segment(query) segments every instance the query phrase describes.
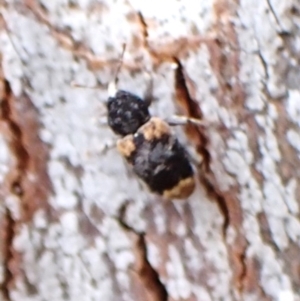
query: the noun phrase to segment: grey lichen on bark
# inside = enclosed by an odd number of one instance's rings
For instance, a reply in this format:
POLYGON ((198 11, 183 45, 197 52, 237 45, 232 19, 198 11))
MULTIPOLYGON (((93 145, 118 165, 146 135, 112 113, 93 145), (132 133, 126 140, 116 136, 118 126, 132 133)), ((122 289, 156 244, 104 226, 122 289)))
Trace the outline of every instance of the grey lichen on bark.
POLYGON ((1 183, 0 224, 0 298, 4 300, 128 300, 300 300, 299 285, 300 280, 299 163, 300 138, 299 35, 300 8, 297 1, 241 1, 237 3, 228 0, 202 1, 73 1, 20 1, 2 1, 1 59, 0 179, 1 183), (113 78, 123 42, 127 45, 119 80, 119 86, 142 97, 147 88, 147 72, 152 71, 154 84, 151 114, 164 118, 176 113, 202 119, 208 125, 204 127, 191 126, 174 128, 174 133, 193 155, 202 159, 197 167, 197 189, 187 200, 166 202, 149 191, 132 172, 115 148, 116 137, 105 123, 107 86, 113 78), (83 89, 72 86, 72 82, 92 87, 99 85, 99 89, 83 89))

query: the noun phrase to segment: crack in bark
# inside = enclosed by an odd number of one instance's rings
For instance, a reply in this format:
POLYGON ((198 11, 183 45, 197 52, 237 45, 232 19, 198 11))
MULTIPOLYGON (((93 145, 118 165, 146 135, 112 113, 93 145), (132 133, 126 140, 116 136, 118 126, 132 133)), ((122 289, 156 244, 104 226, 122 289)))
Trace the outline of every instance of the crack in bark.
POLYGON ((29 155, 23 142, 23 134, 21 129, 14 117, 12 105, 14 98, 8 81, 5 80, 5 91, 6 97, 2 100, 1 107, 2 118, 7 124, 11 134, 12 138, 10 143, 10 147, 15 155, 16 161, 16 168, 17 172, 10 182, 10 189, 12 193, 21 197, 24 195, 23 182, 24 177, 26 177, 26 171, 28 167, 29 163, 29 155))
MULTIPOLYGON (((23 95, 17 100, 13 94, 9 82, 3 78, 4 91, 0 106, 1 112, 1 120, 7 125, 9 141, 8 141, 10 149, 15 160, 15 163, 6 177, 5 187, 7 187, 7 193, 16 196, 20 212, 20 217, 15 217, 7 207, 6 217, 7 219, 6 240, 5 244, 6 250, 5 266, 6 272, 4 283, 6 287, 12 286, 15 278, 20 272, 19 268, 21 259, 18 252, 13 249, 13 242, 18 229, 22 223, 30 221, 35 211, 39 208, 46 209, 49 217, 51 213, 45 203, 51 187, 46 171, 46 165, 47 159, 44 146, 40 141, 36 133, 37 131, 36 113, 29 99, 23 95)), ((8 297, 9 292, 5 293, 8 297)))
MULTIPOLYGON (((230 222, 229 210, 226 203, 224 198, 221 193, 216 190, 212 183, 206 175, 207 174, 211 173, 210 167, 210 163, 211 159, 208 149, 208 145, 209 141, 206 135, 202 129, 193 125, 188 125, 187 129, 188 135, 191 131, 194 137, 196 133, 197 143, 197 152, 201 154, 203 158, 204 168, 203 172, 200 173, 200 179, 209 194, 215 199, 222 214, 224 218, 223 229, 223 236, 225 237, 228 226, 230 222)), ((184 69, 178 58, 173 58, 178 66, 175 72, 175 81, 176 99, 181 105, 185 107, 186 115, 198 119, 202 119, 203 113, 202 115, 201 109, 191 96, 187 85, 184 73, 184 69)))
POLYGON ((147 294, 149 301, 168 301, 168 295, 167 291, 165 287, 161 281, 158 273, 151 265, 147 257, 147 244, 145 238, 145 233, 140 233, 126 223, 124 217, 128 203, 126 201, 120 210, 118 221, 123 228, 128 232, 134 235, 136 239, 134 249, 136 261, 133 271, 138 274, 139 278, 143 284, 145 290, 147 294))
POLYGON ((13 116, 12 109, 12 102, 14 97, 9 84, 8 81, 5 81, 5 88, 7 97, 2 101, 1 105, 2 113, 2 117, 8 125, 12 135, 12 141, 10 145, 17 159, 17 168, 19 172, 12 184, 12 190, 18 194, 18 195, 22 195, 23 193, 20 183, 26 169, 28 165, 29 159, 29 155, 25 147, 22 142, 23 140, 23 136, 22 131, 13 116))
MULTIPOLYGON (((224 219, 222 229, 224 241, 226 238, 228 226, 230 225, 230 211, 227 197, 222 194, 210 179, 213 176, 210 168, 211 158, 208 149, 209 140, 206 135, 203 129, 190 125, 192 131, 196 132, 198 138, 197 145, 197 150, 203 157, 204 164, 204 169, 200 176, 200 180, 206 189, 206 191, 211 198, 215 199, 220 211, 224 219)), ((194 100, 190 94, 185 76, 184 69, 178 58, 174 58, 178 66, 175 73, 175 85, 177 101, 185 107, 186 114, 190 117, 201 119, 203 115, 199 106, 194 100)), ((244 286, 244 281, 247 276, 246 253, 247 247, 244 247, 238 255, 240 267, 240 272, 237 276, 237 285, 240 291, 242 291, 244 286)))
POLYGON ((266 0, 268 6, 277 24, 280 29, 281 32, 280 33, 281 35, 285 35, 289 34, 282 26, 280 22, 280 20, 277 15, 274 8, 273 7, 270 0, 266 0))
MULTIPOLYGON (((237 3, 234 5, 229 1, 221 2, 216 2, 215 9, 217 20, 215 24, 215 29, 217 33, 217 37, 214 44, 210 44, 209 50, 212 50, 210 58, 210 64, 217 78, 220 89, 216 95, 220 104, 224 103, 227 106, 234 104, 235 109, 241 112, 244 110, 244 102, 246 95, 242 84, 239 79, 240 67, 240 59, 239 42, 235 27, 232 22, 220 22, 223 18, 223 16, 236 15, 239 7, 237 3), (227 50, 228 45, 233 46, 237 51, 233 53, 227 50), (237 79, 234 81, 231 79, 237 79)), ((230 223, 236 234, 235 240, 233 244, 229 244, 225 241, 226 246, 228 250, 230 259, 233 264, 231 268, 233 271, 233 283, 242 294, 245 289, 245 283, 248 277, 247 254, 248 245, 241 229, 243 218, 242 209, 238 199, 238 189, 231 191, 216 191, 217 195, 220 196, 219 203, 226 212, 227 224, 223 229, 226 230, 230 223)), ((213 181, 208 181, 212 183, 212 189, 218 189, 213 181)), ((226 231, 224 231, 224 236, 226 239, 226 231)))
POLYGON ((247 255, 246 257, 247 246, 247 244, 243 249, 239 256, 239 261, 241 265, 241 271, 239 276, 238 277, 238 288, 240 292, 243 292, 244 290, 244 283, 247 277, 247 273, 248 271, 246 261, 247 255))
POLYGON ((13 275, 9 267, 11 260, 13 257, 12 247, 14 235, 15 221, 12 216, 10 211, 7 207, 5 211, 4 222, 4 227, 2 230, 4 234, 4 236, 3 243, 4 241, 3 250, 3 260, 4 266, 3 281, 1 285, 0 284, 0 289, 2 292, 5 299, 5 300, 9 301, 11 300, 10 295, 9 287, 13 279, 13 275))
POLYGON ((145 48, 149 49, 148 40, 148 35, 149 37, 148 31, 148 27, 143 15, 139 10, 137 13, 137 14, 139 21, 141 25, 143 38, 144 39, 143 43, 145 48))
MULTIPOLYGON (((257 54, 263 66, 264 72, 265 70, 265 76, 267 81, 269 79, 268 66, 260 50, 258 48, 257 54)), ((266 83, 263 83, 265 87, 266 89, 266 83)))
MULTIPOLYGON (((26 222, 30 220, 36 210, 41 208, 46 210, 50 217, 51 212, 47 202, 49 193, 52 192, 52 185, 47 173, 48 150, 38 136, 39 124, 37 117, 38 113, 28 96, 24 93, 17 99, 13 94, 8 81, 4 79, 5 95, 1 103, 1 118, 6 123, 9 130, 10 138, 9 145, 15 158, 16 163, 13 170, 8 174, 7 181, 11 192, 20 198, 21 217, 20 222, 26 222)), ((21 82, 26 83, 26 79, 21 82)))
MULTIPOLYGON (((10 148, 15 155, 16 161, 15 172, 12 172, 12 176, 8 180, 9 191, 13 194, 21 198, 24 194, 22 184, 22 180, 25 175, 28 164, 29 156, 22 142, 22 131, 14 120, 12 112, 11 103, 14 97, 9 84, 8 81, 4 80, 4 95, 1 104, 1 117, 8 126, 11 135, 10 148)), ((10 301, 9 291, 9 287, 12 283, 14 278, 14 273, 11 267, 14 266, 15 256, 13 249, 13 242, 18 222, 14 218, 8 208, 6 210, 6 225, 5 234, 6 238, 5 243, 5 260, 4 258, 5 266, 5 272, 3 284, 3 291, 6 298, 10 301)))

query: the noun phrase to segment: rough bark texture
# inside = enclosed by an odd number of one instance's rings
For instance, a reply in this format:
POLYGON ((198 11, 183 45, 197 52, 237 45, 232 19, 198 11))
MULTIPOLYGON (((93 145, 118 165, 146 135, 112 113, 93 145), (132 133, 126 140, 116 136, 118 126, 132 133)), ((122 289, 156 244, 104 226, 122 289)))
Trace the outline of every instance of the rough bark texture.
POLYGON ((41 300, 137 300, 156 301, 195 300, 204 301, 227 300, 265 300, 300 301, 300 222, 299 218, 300 192, 300 55, 300 6, 298 0, 280 1, 273 0, 141 1, 77 0, 71 1, 21 0, 1 2, 2 28, 0 39, 1 62, 0 175, 1 184, 0 223, 0 300, 10 301, 41 300), (188 200, 166 202, 149 192, 131 171, 114 146, 117 138, 101 120, 105 118, 106 86, 111 81, 124 41, 128 46, 120 76, 120 87, 142 96, 147 86, 146 70, 153 70, 154 84, 152 114, 164 118, 176 113, 203 119, 209 125, 204 127, 173 128, 179 138, 201 162, 196 168, 198 172, 197 189, 188 200), (88 86, 101 86, 96 90, 74 88, 71 81, 88 86), (178 69, 171 68, 175 61, 178 69))

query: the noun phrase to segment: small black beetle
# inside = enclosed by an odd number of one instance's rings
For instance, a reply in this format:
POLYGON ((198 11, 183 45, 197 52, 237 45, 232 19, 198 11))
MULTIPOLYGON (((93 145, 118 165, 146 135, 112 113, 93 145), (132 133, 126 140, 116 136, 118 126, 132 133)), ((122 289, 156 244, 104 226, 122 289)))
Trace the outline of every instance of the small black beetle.
MULTIPOLYGON (((143 99, 129 92, 121 90, 117 90, 117 75, 121 64, 120 62, 114 81, 109 86, 109 98, 107 102, 108 116, 108 123, 111 128, 117 135, 121 136, 117 143, 117 148, 120 153, 132 167, 134 172, 145 182, 151 191, 160 195, 167 199, 184 199, 191 195, 195 187, 195 181, 194 172, 189 159, 187 152, 174 135, 172 134, 170 126, 166 121, 156 117, 151 117, 148 109, 149 103, 143 99)), ((183 118, 185 122, 196 121, 188 118, 183 118)), ((125 48, 124 46, 122 56, 123 59, 125 48)))

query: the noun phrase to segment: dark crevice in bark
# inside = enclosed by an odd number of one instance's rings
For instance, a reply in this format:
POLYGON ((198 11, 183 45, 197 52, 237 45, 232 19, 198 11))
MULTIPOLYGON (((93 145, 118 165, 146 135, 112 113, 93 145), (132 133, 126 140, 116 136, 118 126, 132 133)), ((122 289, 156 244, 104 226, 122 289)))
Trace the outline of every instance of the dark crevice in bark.
POLYGON ((164 301, 168 300, 168 295, 165 287, 160 280, 159 276, 157 271, 152 267, 147 258, 147 247, 144 234, 139 234, 138 239, 136 245, 138 251, 138 255, 140 258, 140 264, 136 270, 140 276, 150 297, 149 299, 152 301, 164 301))
MULTIPOLYGON (((223 196, 217 191, 207 175, 211 173, 210 167, 210 163, 211 159, 208 149, 208 145, 209 141, 205 133, 203 128, 197 127, 193 125, 187 125, 187 133, 190 134, 191 133, 192 138, 196 136, 196 143, 197 151, 203 158, 203 165, 200 172, 200 179, 203 185, 205 186, 208 193, 210 195, 216 200, 219 208, 224 218, 223 229, 224 238, 230 221, 229 218, 229 210, 227 206, 226 202, 223 196)), ((175 81, 176 99, 185 110, 187 116, 198 119, 202 119, 203 115, 199 106, 196 101, 194 101, 189 92, 184 73, 183 67, 178 58, 173 58, 178 66, 175 72, 175 81)))
MULTIPOLYGON (((24 188, 23 190, 22 180, 25 175, 28 164, 29 156, 25 148, 22 143, 22 131, 14 120, 12 114, 11 103, 13 100, 12 92, 8 81, 4 81, 4 95, 1 102, 1 118, 7 125, 11 136, 10 143, 10 148, 12 151, 16 160, 16 165, 14 171, 8 179, 8 189, 10 193, 21 198, 24 194, 24 188)), ((10 266, 15 266, 15 253, 13 249, 13 242, 18 222, 14 218, 7 207, 6 211, 5 248, 5 256, 4 260, 5 266, 5 272, 3 284, 3 292, 7 299, 10 300, 9 293, 9 286, 13 283, 14 273, 10 266)))
POLYGON ((246 260, 247 258, 246 253, 247 249, 247 245, 242 251, 240 254, 239 259, 240 265, 241 263, 241 271, 239 276, 238 277, 238 287, 240 292, 243 292, 244 290, 244 283, 247 276, 247 271, 248 273, 246 260))
POLYGON ((278 32, 282 35, 287 35, 290 33, 288 32, 282 27, 279 17, 277 15, 275 10, 274 9, 270 0, 267 0, 267 3, 269 7, 270 11, 274 17, 275 20, 277 24, 280 29, 280 32, 278 32))
MULTIPOLYGON (((14 101, 14 97, 10 88, 8 81, 5 81, 5 96, 1 103, 1 117, 3 121, 7 124, 11 135, 10 147, 15 157, 16 161, 15 172, 9 180, 10 192, 22 198, 24 194, 23 184, 23 180, 26 174, 28 168, 29 160, 29 155, 23 143, 23 134, 21 129, 18 124, 15 120, 13 115, 12 102, 14 101)), ((21 208, 26 211, 26 208, 21 208)))
POLYGON ((6 97, 2 101, 1 105, 2 115, 2 119, 5 121, 9 128, 12 136, 12 140, 10 144, 10 147, 15 155, 17 162, 17 174, 11 182, 11 191, 19 196, 23 196, 22 179, 26 172, 28 165, 29 159, 29 155, 23 143, 23 135, 21 130, 17 122, 15 122, 12 112, 12 102, 14 97, 12 94, 8 81, 5 81, 5 91, 6 97))
POLYGON ((38 113, 28 96, 24 92, 18 99, 13 95, 8 81, 5 81, 5 96, 1 103, 1 117, 8 127, 10 135, 9 145, 16 162, 13 171, 8 174, 7 181, 11 192, 20 198, 21 218, 20 222, 25 222, 30 221, 34 213, 39 209, 46 209, 49 217, 51 216, 51 211, 47 201, 49 195, 52 191, 52 185, 47 173, 48 149, 40 139, 38 134, 40 125, 38 121, 38 113))
POLYGON ((166 289, 160 279, 157 271, 153 268, 148 260, 147 255, 147 244, 145 238, 145 233, 140 233, 126 223, 124 216, 126 212, 126 208, 129 202, 125 202, 123 207, 121 208, 119 217, 118 221, 123 228, 135 236, 135 243, 134 250, 135 254, 136 262, 134 266, 134 272, 138 274, 139 278, 143 284, 143 286, 146 292, 148 297, 148 301, 168 301, 168 294, 166 289))
MULTIPOLYGON (((263 66, 265 73, 266 80, 268 80, 269 79, 268 68, 267 64, 260 50, 258 50, 257 53, 258 57, 260 60, 263 66)), ((263 83, 264 85, 265 87, 265 83, 263 83)))
MULTIPOLYGON (((217 35, 216 43, 214 48, 214 52, 210 58, 210 64, 214 71, 218 81, 219 85, 217 96, 218 102, 226 107, 237 116, 244 111, 246 94, 243 85, 240 81, 240 68, 241 62, 239 41, 235 26, 232 22, 225 23, 220 21, 224 15, 236 15, 239 7, 237 3, 231 5, 232 4, 227 1, 215 3, 215 12, 218 18, 215 24, 217 35), (233 52, 228 50, 228 45, 230 45, 230 49, 237 49, 233 52)), ((249 273, 247 262, 247 252, 248 244, 246 238, 244 237, 242 225, 243 221, 243 212, 239 200, 239 189, 237 183, 235 188, 230 191, 221 192, 228 212, 230 225, 234 228, 236 235, 235 240, 233 244, 226 244, 232 264, 233 278, 234 284, 241 294, 245 292, 246 288, 245 284, 250 274, 249 273)), ((245 120, 245 116, 242 114, 241 119, 245 120)))
POLYGON ((2 230, 4 234, 3 245, 3 260, 4 266, 3 281, 0 287, 0 289, 2 292, 5 299, 5 300, 9 301, 11 300, 9 287, 13 279, 13 275, 11 271, 9 266, 11 261, 13 257, 12 247, 15 229, 15 221, 13 218, 9 209, 6 209, 5 215, 4 218, 4 226, 2 230))
POLYGON ((4 185, 6 195, 13 195, 17 197, 18 205, 20 209, 20 217, 16 218, 10 212, 8 207, 7 216, 7 223, 5 248, 9 251, 4 261, 6 266, 7 271, 4 282, 6 287, 12 287, 14 280, 20 272, 21 256, 13 247, 13 242, 18 229, 22 223, 30 222, 34 213, 41 208, 47 210, 47 216, 50 217, 50 213, 47 201, 51 186, 47 173, 47 153, 43 143, 39 140, 38 133, 37 113, 28 97, 24 95, 17 99, 13 94, 9 82, 3 79, 4 90, 0 105, 1 113, 1 119, 7 130, 6 135, 12 155, 14 159, 14 163, 6 177, 4 185))
POLYGON ((137 14, 137 15, 139 19, 139 21, 141 25, 143 38, 144 39, 143 43, 144 41, 144 45, 147 49, 148 47, 148 29, 147 24, 141 12, 139 10, 137 14))
POLYGON ((213 185, 209 178, 204 175, 200 175, 200 179, 202 183, 206 189, 207 194, 211 197, 216 200, 218 207, 222 214, 224 219, 222 229, 223 238, 225 239, 226 237, 228 227, 230 223, 230 214, 228 206, 225 199, 224 198, 221 194, 221 193, 216 190, 213 185))
MULTIPOLYGON (((184 109, 187 116, 198 119, 202 119, 203 115, 201 109, 197 103, 193 100, 189 92, 186 81, 183 67, 181 63, 178 58, 174 58, 175 62, 177 66, 175 73, 175 83, 176 99, 179 103, 184 109)), ((197 145, 197 151, 204 157, 205 171, 209 171, 210 155, 207 149, 208 141, 203 129, 197 127, 193 125, 188 125, 187 132, 192 131, 197 133, 198 138, 197 145)))

